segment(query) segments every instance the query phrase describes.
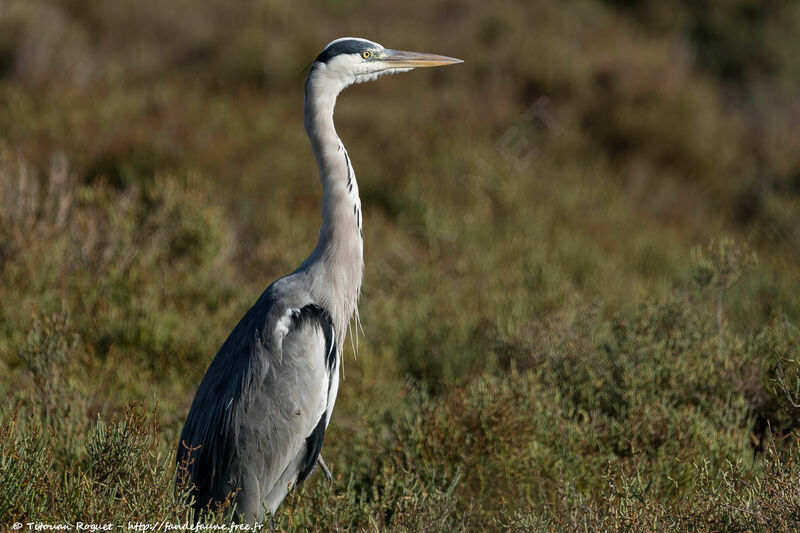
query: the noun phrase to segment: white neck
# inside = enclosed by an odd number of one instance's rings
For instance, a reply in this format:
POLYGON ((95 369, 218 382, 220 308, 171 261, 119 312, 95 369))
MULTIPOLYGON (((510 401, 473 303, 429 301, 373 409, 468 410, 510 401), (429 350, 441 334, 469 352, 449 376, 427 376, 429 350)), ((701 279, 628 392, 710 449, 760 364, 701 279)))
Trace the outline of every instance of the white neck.
POLYGON ((323 189, 322 208, 322 224, 317 245, 314 251, 297 270, 310 274, 312 297, 318 301, 331 313, 340 348, 343 344, 349 321, 357 311, 357 306, 363 273, 363 244, 361 228, 361 206, 355 174, 344 146, 336 133, 333 121, 333 113, 337 95, 345 85, 338 80, 312 70, 306 82, 304 114, 305 128, 311 142, 312 149, 318 164, 323 189))

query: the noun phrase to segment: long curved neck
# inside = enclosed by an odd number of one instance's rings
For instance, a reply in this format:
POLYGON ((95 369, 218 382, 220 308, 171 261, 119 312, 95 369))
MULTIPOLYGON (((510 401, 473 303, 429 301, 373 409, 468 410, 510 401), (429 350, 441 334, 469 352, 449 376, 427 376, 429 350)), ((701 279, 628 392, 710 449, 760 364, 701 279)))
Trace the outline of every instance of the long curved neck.
POLYGON ((347 325, 357 308, 363 272, 363 245, 361 225, 361 206, 355 174, 347 152, 335 131, 333 113, 337 95, 342 87, 333 80, 317 75, 312 71, 306 82, 304 113, 304 122, 319 169, 323 189, 322 206, 322 224, 317 245, 314 251, 298 270, 309 272, 312 286, 312 296, 323 304, 331 314, 337 331, 339 346, 343 346, 347 325))

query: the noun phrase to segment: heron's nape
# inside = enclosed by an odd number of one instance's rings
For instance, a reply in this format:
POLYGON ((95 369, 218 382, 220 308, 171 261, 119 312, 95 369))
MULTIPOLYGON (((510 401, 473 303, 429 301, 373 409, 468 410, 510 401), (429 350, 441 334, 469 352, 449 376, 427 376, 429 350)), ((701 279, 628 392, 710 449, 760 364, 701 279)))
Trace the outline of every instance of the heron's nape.
POLYGON ((266 513, 271 517, 290 489, 305 481, 318 463, 330 481, 330 474, 321 456, 324 435, 331 418, 339 384, 339 369, 348 323, 358 319, 358 303, 363 273, 363 221, 358 185, 349 154, 336 133, 332 117, 337 96, 346 86, 417 68, 447 65, 462 62, 451 57, 386 49, 378 43, 358 38, 342 38, 329 43, 313 62, 305 84, 304 122, 318 166, 322 185, 322 223, 317 244, 310 256, 291 274, 272 283, 237 324, 217 352, 199 386, 180 438, 177 460, 192 485, 197 516, 231 498, 235 506, 236 520, 262 523, 266 513))

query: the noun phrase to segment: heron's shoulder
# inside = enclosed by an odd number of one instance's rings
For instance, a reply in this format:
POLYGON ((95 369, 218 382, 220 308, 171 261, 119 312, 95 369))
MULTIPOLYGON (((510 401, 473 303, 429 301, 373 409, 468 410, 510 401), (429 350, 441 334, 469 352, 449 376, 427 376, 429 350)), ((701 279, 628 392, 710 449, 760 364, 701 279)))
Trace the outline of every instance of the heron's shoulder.
POLYGON ((295 273, 278 279, 274 282, 266 289, 262 295, 263 304, 271 308, 275 308, 279 310, 289 308, 295 308, 299 309, 307 305, 315 303, 311 297, 310 286, 306 275, 295 273))
POLYGON ((259 302, 266 319, 264 326, 265 333, 271 333, 272 346, 280 351, 285 337, 292 332, 301 330, 303 327, 312 323, 324 329, 326 338, 327 332, 332 323, 330 315, 323 305, 312 297, 307 280, 307 275, 303 273, 296 273, 277 280, 266 289, 259 302))

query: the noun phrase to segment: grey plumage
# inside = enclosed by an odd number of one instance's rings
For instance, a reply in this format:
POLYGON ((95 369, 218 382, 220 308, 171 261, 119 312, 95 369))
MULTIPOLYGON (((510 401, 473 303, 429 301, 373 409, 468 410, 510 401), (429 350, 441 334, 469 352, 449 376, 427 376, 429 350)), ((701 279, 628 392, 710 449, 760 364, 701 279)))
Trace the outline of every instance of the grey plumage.
MULTIPOLYGON (((321 434, 313 457, 307 457, 306 441, 321 421, 326 425, 331 382, 338 369, 338 350, 333 333, 333 324, 328 313, 314 304, 305 288, 301 273, 278 280, 267 289, 234 329, 217 354, 200 385, 181 437, 181 443, 201 447, 194 452, 189 472, 196 487, 197 508, 203 509, 212 501, 223 502, 228 494, 241 489, 233 498, 242 517, 262 519, 262 501, 269 509, 275 509, 285 495, 289 485, 306 479, 321 449, 321 434), (277 325, 285 322, 285 331, 277 325)), ((179 449, 179 460, 185 459, 188 448, 179 449)))
POLYGON ((180 438, 176 460, 194 487, 192 493, 198 512, 218 504, 231 495, 238 520, 262 522, 266 512, 273 514, 289 490, 306 480, 318 462, 329 476, 320 453, 338 391, 341 356, 349 321, 357 314, 363 268, 363 254, 361 208, 356 178, 347 152, 337 135, 332 120, 337 95, 348 85, 423 66, 434 66, 461 62, 448 57, 388 50, 376 43, 362 39, 346 38, 331 42, 313 64, 306 82, 304 122, 318 164, 323 188, 322 223, 317 247, 295 272, 271 284, 238 323, 218 351, 198 389, 180 438))

